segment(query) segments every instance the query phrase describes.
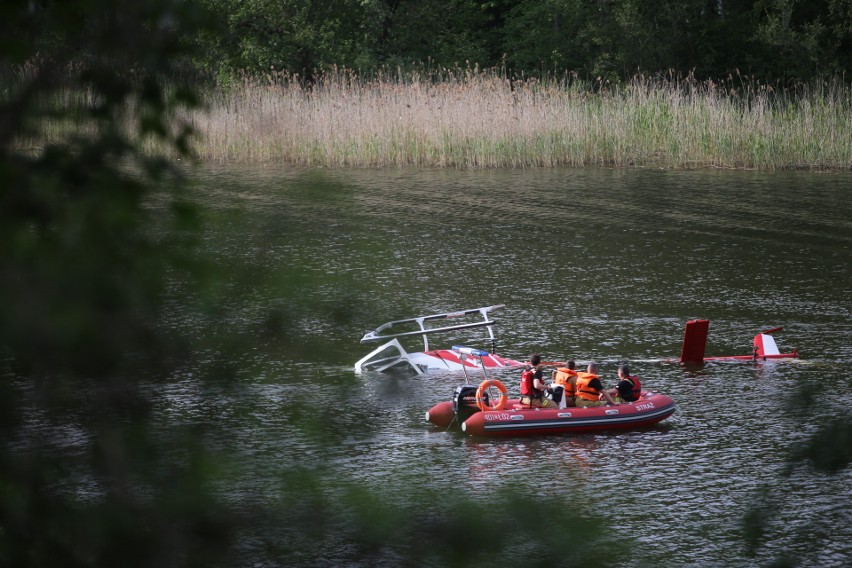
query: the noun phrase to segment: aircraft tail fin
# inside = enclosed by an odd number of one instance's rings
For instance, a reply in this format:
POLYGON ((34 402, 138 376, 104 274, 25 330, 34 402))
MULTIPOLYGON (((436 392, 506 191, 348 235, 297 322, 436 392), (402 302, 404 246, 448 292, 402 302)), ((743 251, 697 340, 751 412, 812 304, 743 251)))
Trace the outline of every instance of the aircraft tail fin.
POLYGON ((754 337, 754 354, 758 357, 762 357, 776 355, 781 355, 774 338, 770 334, 773 332, 782 330, 782 327, 777 327, 758 334, 754 337))
POLYGON ((682 362, 704 362, 706 343, 709 326, 709 320, 689 320, 686 325, 680 358, 682 362))

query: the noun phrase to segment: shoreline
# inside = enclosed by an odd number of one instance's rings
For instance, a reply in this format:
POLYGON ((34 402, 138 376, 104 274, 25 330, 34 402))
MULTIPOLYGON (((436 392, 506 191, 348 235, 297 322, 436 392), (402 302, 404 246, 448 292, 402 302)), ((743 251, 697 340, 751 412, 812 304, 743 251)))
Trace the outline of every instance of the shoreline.
POLYGON ((247 81, 230 90, 209 93, 209 111, 190 120, 200 134, 195 148, 201 161, 217 163, 282 163, 305 166, 352 167, 422 166, 471 169, 605 166, 698 169, 846 171, 852 169, 852 95, 847 85, 829 85, 819 92, 805 88, 796 93, 780 93, 763 84, 738 91, 712 84, 636 78, 626 85, 593 91, 576 84, 509 81, 491 73, 446 78, 440 82, 416 78, 367 81, 338 72, 308 90, 292 81, 260 83, 247 81))
MULTIPOLYGON (((622 85, 590 84, 568 78, 558 81, 510 80, 492 71, 448 71, 441 77, 402 76, 362 78, 346 70, 328 73, 308 88, 295 76, 280 75, 231 81, 228 85, 200 88, 205 110, 186 111, 173 118, 176 130, 188 125, 196 132, 189 143, 198 162, 212 164, 286 165, 329 168, 421 167, 465 169, 516 169, 576 167, 648 168, 678 170, 722 170, 852 172, 852 85, 837 80, 785 88, 741 79, 722 84, 684 79, 636 77, 622 85)), ((16 146, 36 149, 70 136, 69 130, 47 123, 41 140, 21 139, 16 146)), ((165 143, 142 139, 144 151, 173 158, 165 143)))

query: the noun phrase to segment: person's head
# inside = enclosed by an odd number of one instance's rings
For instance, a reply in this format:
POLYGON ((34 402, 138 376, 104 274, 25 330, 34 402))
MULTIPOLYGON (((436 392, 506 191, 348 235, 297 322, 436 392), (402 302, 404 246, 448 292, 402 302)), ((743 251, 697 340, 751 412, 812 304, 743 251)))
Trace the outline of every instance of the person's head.
POLYGON ((625 364, 621 365, 618 369, 618 376, 622 378, 627 378, 630 374, 629 366, 625 364))
POLYGON ((594 362, 590 362, 587 369, 587 372, 591 374, 597 374, 598 370, 598 364, 594 362))
POLYGON ((533 354, 530 359, 530 362, 532 366, 537 366, 541 364, 541 358, 539 354, 533 354))
POLYGON ((567 368, 571 370, 575 370, 576 366, 576 364, 574 360, 569 360, 567 363, 567 368))

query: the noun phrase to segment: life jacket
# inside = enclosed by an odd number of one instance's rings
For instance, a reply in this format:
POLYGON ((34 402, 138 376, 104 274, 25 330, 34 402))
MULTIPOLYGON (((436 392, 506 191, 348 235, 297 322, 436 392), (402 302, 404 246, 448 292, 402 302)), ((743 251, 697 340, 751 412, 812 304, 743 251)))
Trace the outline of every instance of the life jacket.
POLYGON ((639 399, 641 395, 641 383, 640 379, 636 376, 627 376, 626 379, 633 385, 630 399, 624 399, 629 402, 633 402, 639 399))
POLYGON ((577 375, 575 391, 575 396, 586 400, 597 401, 599 398, 600 391, 589 386, 589 383, 594 379, 599 378, 599 376, 591 373, 583 372, 579 372, 577 375))
POLYGON ((555 373, 553 379, 555 383, 564 387, 564 396, 575 396, 575 383, 578 371, 566 368, 558 368, 555 373))
POLYGON ((527 368, 522 372, 521 377, 520 388, 521 396, 524 397, 541 398, 544 393, 540 390, 534 388, 535 371, 531 368, 527 368))

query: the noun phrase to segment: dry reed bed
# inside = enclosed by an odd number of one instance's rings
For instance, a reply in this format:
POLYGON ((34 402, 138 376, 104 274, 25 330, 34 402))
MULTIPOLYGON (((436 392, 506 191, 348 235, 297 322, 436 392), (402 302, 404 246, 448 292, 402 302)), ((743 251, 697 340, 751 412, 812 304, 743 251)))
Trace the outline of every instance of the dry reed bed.
MULTIPOLYGON (((496 72, 472 70, 446 70, 438 74, 381 76, 367 81, 346 70, 327 74, 307 89, 297 77, 279 75, 262 81, 246 80, 206 93, 207 110, 176 117, 176 129, 186 120, 199 132, 193 147, 204 162, 278 163, 331 167, 424 166, 474 168, 514 168, 594 165, 687 168, 821 169, 852 170, 852 87, 838 80, 784 90, 743 80, 722 85, 691 80, 635 78, 625 85, 585 84, 575 79, 510 81, 496 72)), ((38 134, 18 141, 18 147, 36 149, 77 136, 91 134, 98 128, 85 120, 86 113, 63 120, 44 120, 38 134)), ((58 106, 86 109, 96 104, 90 95, 68 89, 59 93, 58 106)), ((142 141, 150 152, 168 152, 161 142, 148 136, 142 141)), ((128 133, 139 130, 129 111, 128 133)))
POLYGON ((220 162, 279 163, 332 167, 418 166, 477 168, 513 168, 592 165, 780 169, 790 168, 845 169, 852 167, 852 100, 849 87, 834 83, 815 89, 800 86, 795 93, 780 94, 771 87, 745 84, 739 90, 727 85, 639 77, 618 88, 598 84, 591 89, 576 82, 510 81, 490 72, 447 73, 439 80, 416 76, 363 80, 351 73, 339 72, 324 76, 309 90, 287 76, 263 82, 245 81, 229 90, 210 93, 208 112, 191 117, 200 134, 196 150, 204 161, 220 162))

